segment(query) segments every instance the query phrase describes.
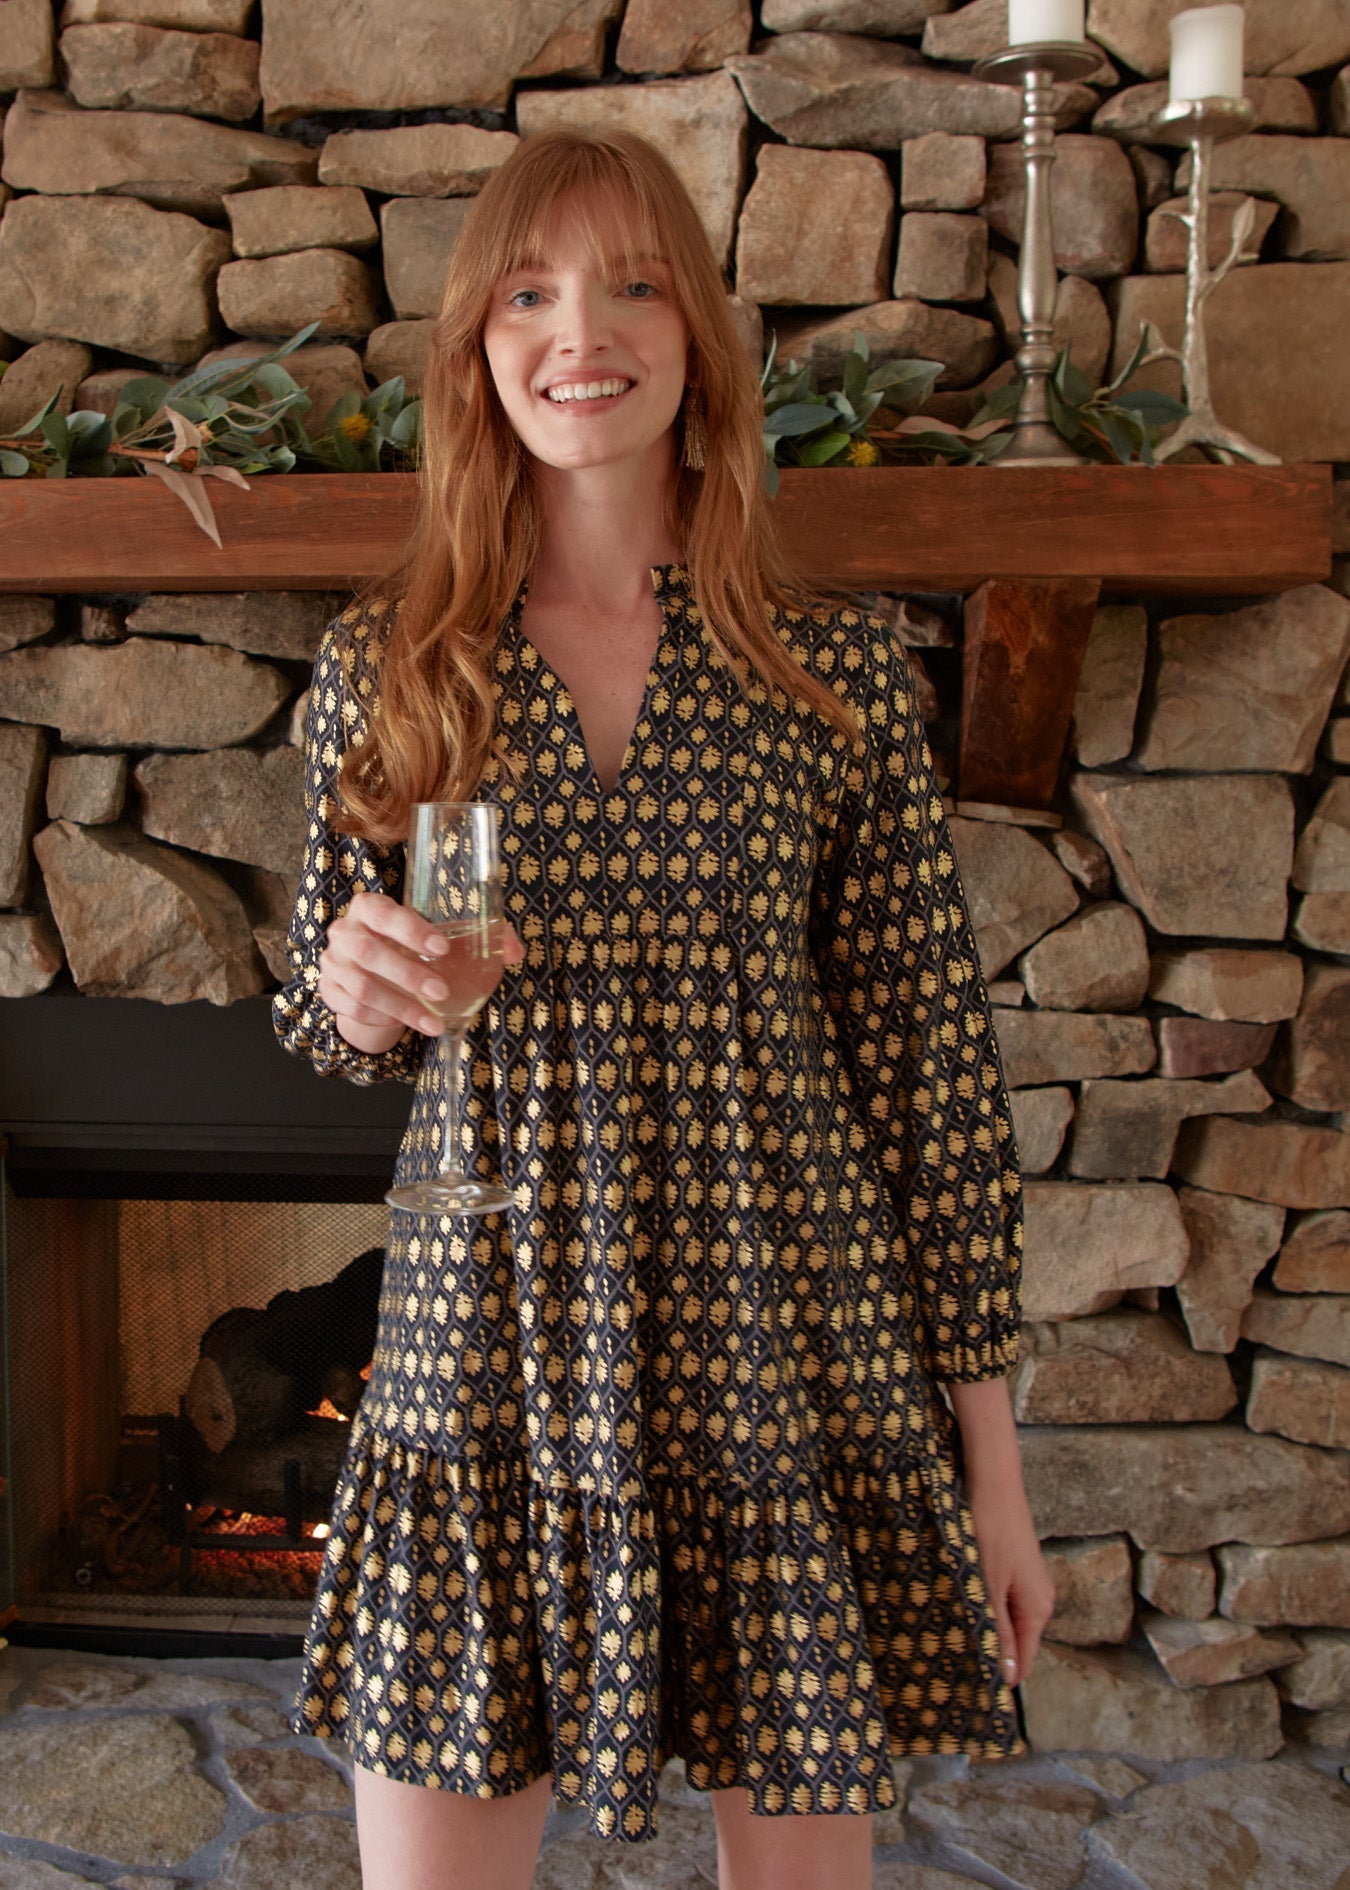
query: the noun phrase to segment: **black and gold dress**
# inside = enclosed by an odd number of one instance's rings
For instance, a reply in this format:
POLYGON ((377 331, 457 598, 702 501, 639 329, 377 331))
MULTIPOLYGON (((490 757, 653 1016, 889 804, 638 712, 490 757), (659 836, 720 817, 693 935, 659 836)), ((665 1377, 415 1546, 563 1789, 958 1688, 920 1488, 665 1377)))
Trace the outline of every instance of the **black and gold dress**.
MULTIPOLYGON (((500 806, 507 911, 526 948, 471 1031, 463 1135, 466 1166, 505 1177, 516 1207, 485 1219, 392 1216, 377 1348, 338 1489, 295 1723, 347 1743, 356 1762, 397 1779, 486 1796, 517 1791, 545 1772, 602 1835, 636 1841, 654 1834, 659 1765, 678 1754, 694 1787, 744 1786, 759 1812, 866 1812, 892 1804, 891 1753, 1004 1754, 1019 1747, 940 1382, 1002 1375, 1016 1358, 1021 1203, 1009 1109, 968 919, 904 656, 880 623, 847 609, 784 613, 778 629, 798 657, 856 708, 859 742, 768 687, 739 684, 710 645, 684 569, 653 570, 664 625, 634 734, 613 792, 597 783, 569 694, 509 616, 495 656, 496 743, 478 793, 500 806)), ((400 897, 403 853, 333 833, 338 764, 376 705, 384 612, 352 607, 329 630, 316 665, 308 722, 309 841, 276 1021, 285 1047, 359 1083, 394 1076, 417 1084, 397 1172, 402 1181, 434 1172, 445 1109, 436 1041, 411 1034, 377 1058, 346 1045, 315 988, 326 928, 358 887, 400 897)))

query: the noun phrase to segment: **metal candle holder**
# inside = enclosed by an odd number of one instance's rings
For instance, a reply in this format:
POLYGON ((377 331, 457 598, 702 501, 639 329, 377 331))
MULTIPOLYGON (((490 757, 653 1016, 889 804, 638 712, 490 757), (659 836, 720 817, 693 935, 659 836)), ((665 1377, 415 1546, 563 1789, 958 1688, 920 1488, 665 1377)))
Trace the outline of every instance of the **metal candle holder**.
POLYGON ((1185 311, 1182 348, 1159 347, 1149 351, 1144 364, 1168 358, 1181 364, 1188 414, 1153 455, 1161 462, 1192 446, 1204 448, 1225 464, 1236 458, 1267 465, 1280 463, 1277 455, 1257 446, 1218 420, 1212 405, 1203 315, 1206 299, 1240 259, 1252 226, 1250 204, 1234 221, 1228 253, 1212 268, 1208 259, 1208 218, 1211 163, 1214 144, 1249 130, 1255 118, 1254 108, 1246 98, 1217 96, 1168 102, 1150 121, 1160 141, 1190 145, 1191 159, 1187 211, 1178 215, 1188 230, 1185 311))
POLYGON ((1084 77, 1100 64, 1101 52, 1080 42, 1033 42, 1006 48, 975 63, 975 76, 1003 84, 1020 81, 1023 90, 1022 145, 1026 176, 1026 194, 1018 283, 1021 346, 1015 359, 1023 381, 1013 435, 994 465, 1078 465, 1084 462, 1053 427, 1049 418, 1048 387, 1057 356, 1052 339, 1058 279, 1054 259, 1049 173, 1054 157, 1053 82, 1084 77))

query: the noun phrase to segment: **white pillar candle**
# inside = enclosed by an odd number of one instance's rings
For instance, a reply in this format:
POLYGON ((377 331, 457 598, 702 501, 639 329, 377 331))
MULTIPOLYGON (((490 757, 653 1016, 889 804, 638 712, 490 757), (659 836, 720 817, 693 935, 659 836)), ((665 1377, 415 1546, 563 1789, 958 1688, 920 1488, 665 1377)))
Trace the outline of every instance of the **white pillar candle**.
POLYGON ((1055 42, 1081 42, 1084 38, 1084 0, 1008 0, 1008 41, 1010 45, 1055 42))
POLYGON ((1242 5, 1222 4, 1184 10, 1171 20, 1171 60, 1169 78, 1169 98, 1174 101, 1224 96, 1239 98, 1244 96, 1243 26, 1244 18, 1242 5))

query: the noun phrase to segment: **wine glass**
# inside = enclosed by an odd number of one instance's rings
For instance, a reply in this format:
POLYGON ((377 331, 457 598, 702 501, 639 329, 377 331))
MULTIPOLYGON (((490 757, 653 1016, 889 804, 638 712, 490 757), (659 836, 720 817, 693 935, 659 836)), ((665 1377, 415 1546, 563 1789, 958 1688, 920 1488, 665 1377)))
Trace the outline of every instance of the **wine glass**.
POLYGON ((497 832, 497 808, 489 803, 415 803, 411 810, 404 902, 437 927, 450 950, 430 961, 450 994, 436 1003, 422 1000, 443 1018, 441 1045, 446 1103, 443 1151, 438 1173, 429 1179, 391 1188, 384 1198, 389 1205, 415 1213, 478 1215, 512 1206, 514 1197, 502 1184, 473 1178, 460 1167, 461 1080, 466 1030, 498 983, 503 968, 507 926, 504 915, 497 832))

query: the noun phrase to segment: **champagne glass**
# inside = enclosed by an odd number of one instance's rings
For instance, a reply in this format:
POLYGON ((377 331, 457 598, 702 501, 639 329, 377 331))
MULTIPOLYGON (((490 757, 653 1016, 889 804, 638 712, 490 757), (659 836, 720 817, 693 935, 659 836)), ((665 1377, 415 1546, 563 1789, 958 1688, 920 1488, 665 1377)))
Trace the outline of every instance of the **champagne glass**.
POLYGON ((466 1030, 497 985, 503 968, 506 935, 498 846, 496 807, 489 803, 434 802, 411 807, 404 902, 437 927, 450 949, 430 962, 450 994, 427 1008, 442 1015, 444 1028, 440 1039, 446 1101, 444 1141, 439 1173, 429 1179, 391 1188, 384 1200, 393 1207, 424 1214, 484 1214, 512 1206, 514 1197, 502 1184, 470 1177, 460 1166, 461 1082, 466 1030))

